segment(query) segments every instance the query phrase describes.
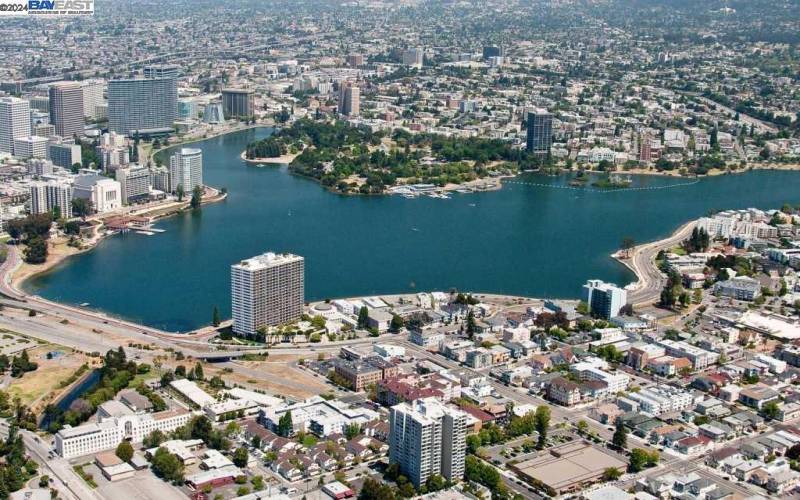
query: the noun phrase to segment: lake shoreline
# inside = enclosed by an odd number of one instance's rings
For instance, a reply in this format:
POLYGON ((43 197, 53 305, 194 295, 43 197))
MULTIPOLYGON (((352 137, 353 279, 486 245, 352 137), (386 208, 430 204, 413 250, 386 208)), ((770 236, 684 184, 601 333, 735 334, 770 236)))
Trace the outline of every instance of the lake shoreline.
MULTIPOLYGON (((69 246, 66 239, 62 238, 55 242, 48 241, 49 250, 59 250, 55 253, 49 251, 46 261, 41 264, 28 264, 20 257, 20 263, 11 273, 9 285, 19 293, 30 295, 25 289, 25 284, 32 279, 53 271, 72 257, 91 251, 97 248, 102 241, 117 234, 117 232, 109 232, 101 233, 101 228, 105 226, 104 219, 116 217, 112 214, 95 219, 99 224, 95 225, 92 237, 79 248, 69 246)), ((135 213, 136 217, 148 217, 153 222, 184 213, 190 205, 190 201, 180 202, 154 206, 144 211, 135 213)), ((224 201, 228 194, 210 186, 205 186, 208 196, 204 195, 201 206, 224 201)), ((17 247, 17 251, 22 252, 21 247, 17 247)))
POLYGON ((600 279, 623 286, 638 280, 636 274, 609 257, 626 235, 642 242, 660 239, 684 222, 705 215, 709 210, 776 207, 785 202, 797 203, 797 172, 749 172, 742 176, 722 176, 685 187, 675 187, 676 180, 637 177, 631 190, 582 190, 568 187, 570 174, 551 178, 533 172, 503 183, 503 194, 476 193, 472 196, 451 196, 449 201, 422 196, 412 204, 399 196, 340 196, 278 168, 242 168, 239 157, 247 144, 271 133, 266 129, 255 132, 251 130, 197 144, 204 152, 209 184, 226 185, 230 191, 225 208, 206 210, 201 217, 178 217, 162 223, 168 234, 155 238, 109 239, 95 252, 73 259, 42 279, 32 280, 24 287, 31 293, 66 304, 90 303, 94 308, 173 332, 192 331, 207 323, 215 306, 228 317, 230 296, 229 267, 233 262, 268 251, 291 252, 307 258, 305 300, 403 293, 454 288, 525 297, 575 298, 587 279, 600 279), (148 276, 146 284, 135 276, 148 276))

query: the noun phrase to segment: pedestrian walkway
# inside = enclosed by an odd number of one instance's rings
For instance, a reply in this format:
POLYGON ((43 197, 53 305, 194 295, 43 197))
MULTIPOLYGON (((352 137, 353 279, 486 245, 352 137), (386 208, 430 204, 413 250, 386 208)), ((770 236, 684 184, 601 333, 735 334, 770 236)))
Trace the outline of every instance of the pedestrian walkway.
POLYGON ((701 181, 698 179, 690 182, 678 183, 662 186, 623 187, 617 188, 597 189, 597 188, 550 184, 529 182, 512 180, 502 181, 505 184, 560 189, 570 190, 584 192, 605 194, 629 191, 638 191, 661 190, 689 186, 697 184, 701 181))

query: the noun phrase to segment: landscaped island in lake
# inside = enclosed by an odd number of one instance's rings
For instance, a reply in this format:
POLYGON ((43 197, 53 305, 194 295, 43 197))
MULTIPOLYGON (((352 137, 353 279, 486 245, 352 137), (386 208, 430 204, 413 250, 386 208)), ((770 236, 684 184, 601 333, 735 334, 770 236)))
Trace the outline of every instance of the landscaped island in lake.
POLYGON ((532 167, 534 160, 523 151, 514 148, 505 141, 477 138, 456 138, 430 134, 411 134, 401 129, 374 132, 364 127, 355 127, 343 122, 320 122, 308 120, 300 120, 267 138, 248 144, 245 154, 246 159, 267 159, 300 152, 288 166, 292 172, 315 179, 325 186, 340 193, 381 194, 394 185, 432 184, 441 188, 461 186, 473 181, 515 174, 521 168, 532 167))

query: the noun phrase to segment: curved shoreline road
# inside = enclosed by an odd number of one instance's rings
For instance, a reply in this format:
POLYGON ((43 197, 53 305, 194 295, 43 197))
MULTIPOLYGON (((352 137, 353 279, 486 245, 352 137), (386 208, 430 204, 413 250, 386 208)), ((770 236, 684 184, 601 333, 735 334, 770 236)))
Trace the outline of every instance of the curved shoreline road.
POLYGON ((696 221, 691 221, 678 228, 672 235, 665 239, 641 245, 634 248, 632 257, 624 260, 615 254, 616 259, 636 274, 638 281, 628 286, 628 303, 635 305, 649 305, 659 298, 661 292, 666 282, 666 277, 658 268, 655 262, 655 258, 660 251, 672 248, 690 236, 692 231, 696 225, 696 221))

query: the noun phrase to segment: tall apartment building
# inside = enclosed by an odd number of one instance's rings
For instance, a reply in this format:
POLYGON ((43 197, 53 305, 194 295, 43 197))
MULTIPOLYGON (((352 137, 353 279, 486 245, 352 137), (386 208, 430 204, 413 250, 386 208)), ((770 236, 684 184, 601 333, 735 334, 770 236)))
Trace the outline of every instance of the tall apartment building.
POLYGON ((72 217, 72 204, 73 190, 72 185, 67 182, 51 180, 44 182, 33 182, 30 186, 30 212, 33 214, 39 214, 52 212, 55 207, 58 207, 61 216, 68 218, 72 217))
POLYGON ((402 473, 418 488, 431 476, 438 474, 451 481, 461 480, 464 474, 466 443, 466 429, 467 415, 463 411, 447 407, 434 397, 401 403, 391 408, 389 425, 390 463, 397 463, 402 473))
POLYGON ((420 48, 411 48, 404 51, 402 57, 402 62, 404 65, 419 68, 423 67, 424 61, 424 50, 420 48))
POLYGON ((181 148, 179 151, 170 157, 170 165, 169 169, 170 177, 170 191, 175 192, 180 184, 185 194, 191 193, 196 186, 203 187, 202 150, 194 148, 181 148))
POLYGON ((51 139, 47 145, 47 158, 55 165, 60 167, 70 169, 73 164, 82 164, 82 155, 81 146, 72 142, 65 142, 59 139, 51 139))
POLYGON ((365 59, 363 54, 349 54, 346 58, 346 64, 351 67, 359 67, 365 65, 365 59))
POLYGON ((552 115, 544 109, 537 109, 528 111, 527 120, 527 151, 542 159, 547 157, 550 153, 552 142, 552 115))
POLYGON ((177 74, 178 70, 176 66, 149 66, 144 68, 144 79, 121 79, 108 81, 108 107, 109 131, 130 135, 136 132, 143 134, 166 133, 173 131, 173 126, 177 116, 177 74))
POLYGON ((343 82, 340 88, 338 110, 340 114, 350 116, 358 116, 360 113, 360 88, 354 84, 347 82, 343 82))
POLYGON ((31 115, 29 102, 23 99, 12 97, 2 97, 0 100, 0 153, 5 153, 14 154, 14 139, 21 137, 26 137, 31 135, 31 115))
POLYGON ((304 299, 304 258, 291 254, 266 253, 261 255, 245 260, 231 266, 231 288, 233 332, 243 335, 254 335, 261 327, 278 325, 298 320, 302 314, 304 299))
POLYGON ((99 119, 102 115, 102 109, 105 104, 103 93, 105 84, 104 80, 94 79, 80 82, 83 93, 83 108, 85 117, 91 119, 99 119))
POLYGON ((627 297, 627 291, 613 284, 607 283, 600 280, 589 280, 583 288, 584 296, 584 300, 589 306, 590 312, 594 315, 607 319, 619 316, 621 308, 626 305, 627 297))
POLYGON ((497 46, 484 46, 482 50, 482 57, 484 60, 488 60, 493 57, 505 57, 505 51, 503 47, 497 46))
POLYGON ((75 135, 79 136, 83 135, 84 128, 83 90, 79 82, 58 82, 51 85, 49 89, 49 104, 50 122, 54 127, 56 135, 67 138, 71 138, 75 135))
POLYGON ((147 198, 150 192, 150 179, 151 177, 149 169, 139 166, 134 166, 127 168, 120 168, 116 170, 115 178, 120 184, 122 202, 124 206, 147 198))
POLYGON ((222 98, 223 112, 224 116, 230 119, 235 118, 248 118, 254 116, 255 112, 254 95, 254 91, 249 89, 238 89, 228 88, 222 90, 222 98))

